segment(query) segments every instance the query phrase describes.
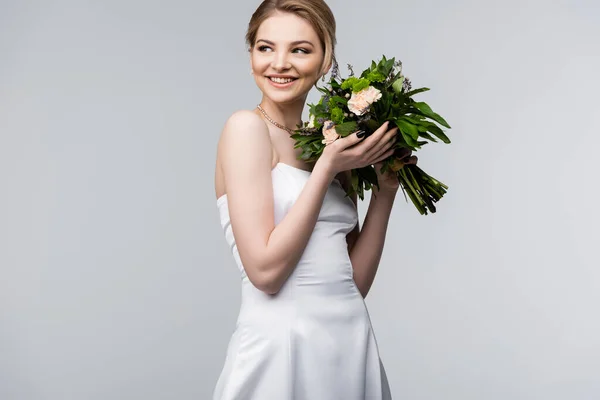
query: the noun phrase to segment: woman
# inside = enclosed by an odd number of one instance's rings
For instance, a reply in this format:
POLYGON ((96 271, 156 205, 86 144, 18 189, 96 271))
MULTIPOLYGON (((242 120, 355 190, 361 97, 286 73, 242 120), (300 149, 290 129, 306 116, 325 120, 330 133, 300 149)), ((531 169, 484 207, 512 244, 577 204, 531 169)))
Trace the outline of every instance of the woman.
POLYGON ((265 0, 252 16, 246 37, 249 48, 253 77, 263 96, 256 110, 237 111, 227 121, 219 139, 215 180, 217 201, 223 229, 242 276, 242 302, 236 328, 230 341, 225 362, 214 392, 214 400, 278 400, 391 399, 389 387, 364 301, 375 276, 383 247, 387 224, 398 186, 395 176, 379 176, 380 188, 372 198, 363 230, 359 233, 356 197, 345 196, 351 169, 379 163, 393 152, 395 130, 384 124, 368 138, 357 132, 328 144, 317 162, 310 165, 299 160, 299 152, 289 134, 299 125, 308 92, 330 69, 334 61, 335 21, 330 9, 322 0, 265 0))

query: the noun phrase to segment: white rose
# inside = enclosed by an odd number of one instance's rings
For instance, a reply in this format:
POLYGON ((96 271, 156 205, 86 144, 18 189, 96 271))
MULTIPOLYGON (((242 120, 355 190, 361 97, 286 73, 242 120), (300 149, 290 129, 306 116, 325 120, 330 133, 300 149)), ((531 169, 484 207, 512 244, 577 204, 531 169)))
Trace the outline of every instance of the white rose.
POLYGON ((359 116, 364 114, 368 109, 370 105, 380 99, 382 96, 381 92, 373 86, 368 87, 356 93, 352 93, 352 95, 348 102, 348 107, 350 111, 359 116))

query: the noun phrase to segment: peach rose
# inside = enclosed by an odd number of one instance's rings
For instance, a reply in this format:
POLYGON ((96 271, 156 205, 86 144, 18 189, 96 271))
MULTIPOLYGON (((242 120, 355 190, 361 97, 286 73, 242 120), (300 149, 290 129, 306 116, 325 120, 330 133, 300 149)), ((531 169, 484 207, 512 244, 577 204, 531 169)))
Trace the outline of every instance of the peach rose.
POLYGON ((321 142, 326 145, 327 145, 332 143, 340 137, 340 135, 336 132, 335 127, 335 125, 332 121, 328 120, 324 122, 323 127, 323 135, 325 139, 321 142))
POLYGON ((373 86, 368 87, 356 93, 352 93, 352 95, 348 102, 348 107, 350 111, 359 116, 364 114, 367 110, 370 105, 380 99, 382 96, 381 92, 373 86))

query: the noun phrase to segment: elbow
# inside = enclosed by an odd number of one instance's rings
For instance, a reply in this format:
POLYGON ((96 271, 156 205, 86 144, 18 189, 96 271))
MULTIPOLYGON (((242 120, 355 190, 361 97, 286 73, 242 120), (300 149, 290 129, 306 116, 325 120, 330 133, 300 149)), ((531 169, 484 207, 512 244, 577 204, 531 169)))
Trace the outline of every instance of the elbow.
POLYGON ((280 290, 283 285, 283 283, 273 272, 270 271, 260 272, 253 274, 253 276, 247 275, 252 284, 259 290, 267 294, 272 295, 277 294, 280 290))
POLYGON ((287 260, 280 260, 276 261, 270 258, 255 257, 242 260, 247 277, 255 288, 267 294, 273 295, 278 293, 283 286, 289 274, 287 271, 291 271, 289 261, 287 260))
POLYGON ((255 285, 258 289, 263 292, 270 295, 274 295, 278 293, 281 288, 280 286, 272 284, 264 284, 259 286, 255 285))

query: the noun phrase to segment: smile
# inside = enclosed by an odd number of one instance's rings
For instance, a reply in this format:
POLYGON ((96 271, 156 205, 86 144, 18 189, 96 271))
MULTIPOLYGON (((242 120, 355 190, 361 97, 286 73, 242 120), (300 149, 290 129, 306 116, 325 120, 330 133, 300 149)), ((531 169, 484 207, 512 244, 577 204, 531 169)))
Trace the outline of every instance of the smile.
POLYGON ((273 82, 281 84, 285 84, 293 81, 297 79, 298 78, 286 78, 272 77, 268 77, 268 79, 269 79, 273 82))
POLYGON ((270 85, 276 88, 282 89, 286 89, 294 85, 294 82, 299 78, 288 78, 268 77, 267 75, 267 80, 269 81, 270 85))

